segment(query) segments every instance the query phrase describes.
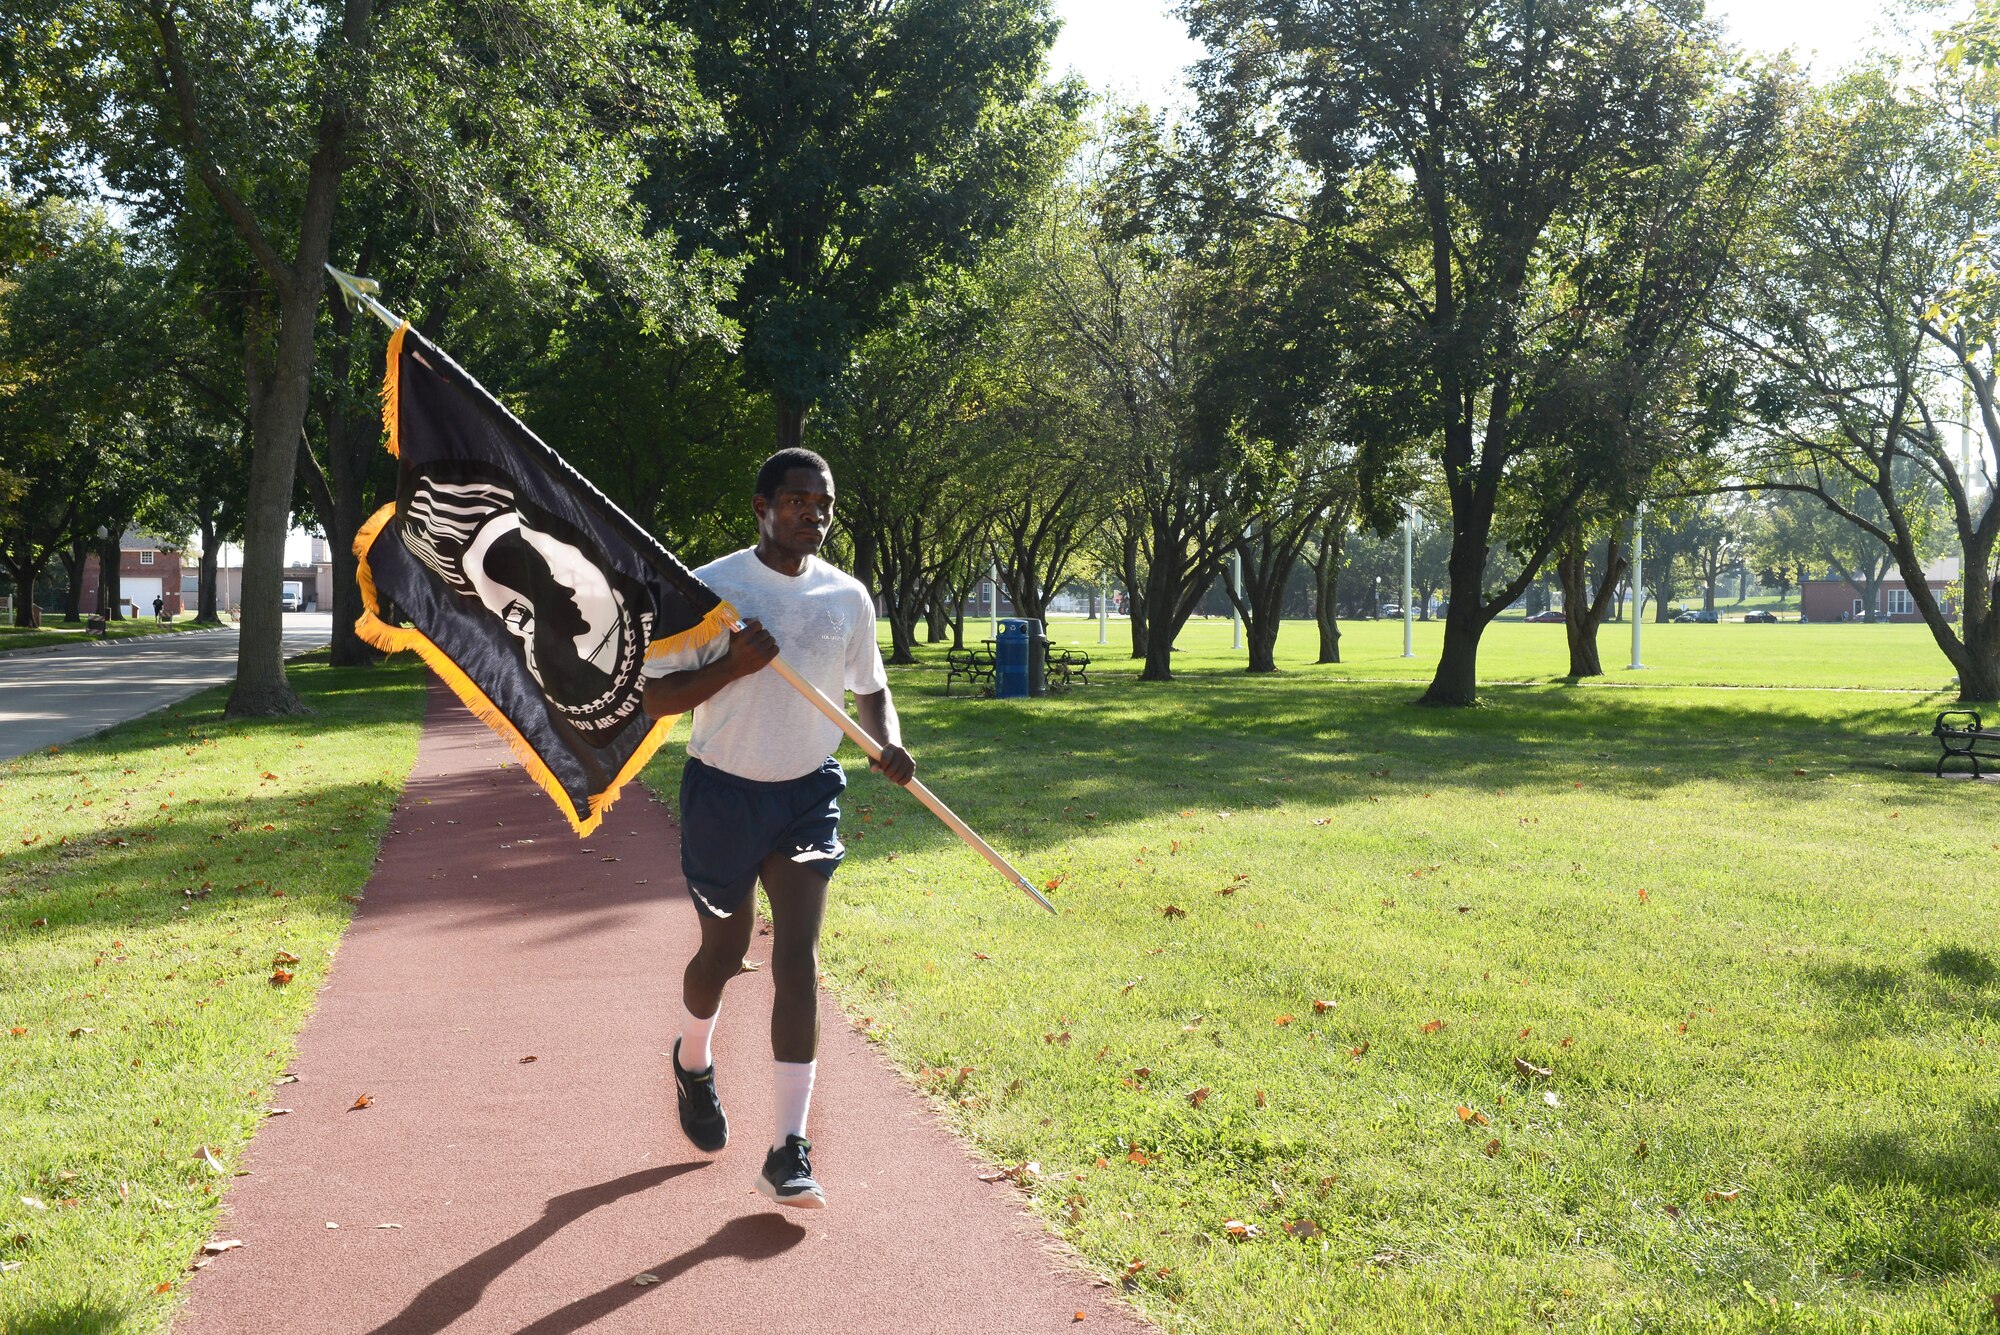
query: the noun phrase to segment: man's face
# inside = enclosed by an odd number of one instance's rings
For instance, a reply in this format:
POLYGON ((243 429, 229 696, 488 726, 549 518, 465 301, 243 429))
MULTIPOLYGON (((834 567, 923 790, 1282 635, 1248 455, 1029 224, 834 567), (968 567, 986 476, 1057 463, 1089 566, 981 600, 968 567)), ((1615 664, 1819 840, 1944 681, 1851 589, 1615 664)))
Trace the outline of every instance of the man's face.
POLYGON ((797 467, 788 471, 773 497, 754 496, 753 507, 758 519, 761 537, 779 549, 800 554, 818 553, 824 545, 831 523, 835 498, 833 480, 824 470, 808 467, 797 467))

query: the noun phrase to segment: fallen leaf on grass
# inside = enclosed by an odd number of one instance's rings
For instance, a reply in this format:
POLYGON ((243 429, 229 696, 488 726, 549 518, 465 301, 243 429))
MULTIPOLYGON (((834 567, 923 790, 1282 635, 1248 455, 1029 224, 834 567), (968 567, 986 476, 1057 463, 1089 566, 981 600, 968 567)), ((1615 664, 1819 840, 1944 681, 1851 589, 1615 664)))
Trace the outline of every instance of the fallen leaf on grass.
POLYGON ((1484 1113, 1464 1105, 1459 1105, 1456 1109, 1456 1113, 1462 1123, 1473 1124, 1484 1126, 1490 1123, 1489 1117, 1484 1113))
POLYGON ((1289 1014, 1281 1014, 1274 1018, 1274 1024, 1278 1027, 1284 1027, 1288 1026, 1294 1022, 1294 1017, 1289 1014))
POLYGON ((1520 1074, 1526 1077, 1546 1079, 1552 1078, 1553 1074, 1552 1068, 1537 1066, 1522 1057, 1517 1056, 1513 1060, 1514 1069, 1520 1074))
POLYGON ((1186 910, 1172 904, 1168 904, 1161 907, 1160 911, 1163 916, 1170 919, 1175 918, 1183 918, 1187 916, 1186 910))
POLYGON ((26 1027, 22 1026, 15 1026, 10 1028, 9 1032, 11 1036, 16 1037, 24 1036, 28 1031, 26 1027))
POLYGON ((1545 1090, 1542 1094, 1542 1098, 1545 1104, 1551 1108, 1560 1106, 1560 1099, 1556 1092, 1552 1090, 1545 1090))
POLYGON ((1224 1221, 1223 1230, 1232 1237, 1247 1239, 1253 1239, 1259 1236, 1261 1232, 1258 1226, 1234 1219, 1224 1221))
POLYGON ((231 1250, 240 1248, 245 1245, 241 1240, 233 1239, 224 1239, 207 1242, 203 1245, 202 1250, 206 1255, 219 1255, 231 1250))
POLYGON ((1650 899, 1649 893, 1644 887, 1637 890, 1637 897, 1640 904, 1646 904, 1650 899))
POLYGON ((1153 1161, 1152 1157, 1135 1148, 1130 1151, 1127 1157, 1127 1161, 1141 1167, 1150 1165, 1153 1161))
POLYGON ((1445 1022, 1440 1019, 1432 1019, 1424 1024, 1421 1028, 1421 1031, 1426 1034, 1437 1032, 1445 1027, 1445 1022))
POLYGON ((274 967, 300 963, 300 957, 288 951, 280 950, 275 955, 272 962, 274 967))
POLYGON ((1365 1056, 1370 1049, 1371 1045, 1370 1041, 1364 1040, 1361 1044, 1351 1049, 1350 1052, 1351 1057, 1357 1060, 1365 1056))
POLYGON ((1678 1219, 1681 1215, 1682 1211, 1677 1205, 1669 1204, 1663 1207, 1665 1213, 1672 1219, 1678 1219))
POLYGON ((1255 1106, 1260 1109, 1267 1107, 1267 1098, 1264 1090, 1259 1089, 1255 1091, 1254 1100, 1255 1106))
POLYGON ((1483 1148, 1483 1151, 1487 1157, 1495 1157, 1501 1148, 1501 1142, 1497 1137, 1489 1140, 1483 1148))
POLYGON ((371 1094, 364 1092, 357 1097, 350 1107, 349 1111, 360 1110, 372 1106, 373 1100, 371 1094))
POLYGON ((974 951, 973 954, 974 959, 980 961, 989 961, 991 957, 986 953, 974 951))
POLYGON ((283 986, 290 983, 295 976, 293 972, 280 968, 275 968, 272 973, 269 980, 273 986, 283 986))
POLYGON ((1120 989, 1121 995, 1129 993, 1144 980, 1142 975, 1142 977, 1134 979, 1122 985, 1120 989))
POLYGON ((1283 1231, 1294 1238, 1308 1239, 1317 1235, 1320 1231, 1315 1221, 1309 1218, 1300 1218, 1283 1225, 1283 1231))
POLYGON ((204 1145, 199 1147, 196 1153, 193 1157, 214 1172, 220 1174, 226 1171, 211 1147, 204 1145))
POLYGON ((1210 1096, 1211 1092, 1209 1087, 1204 1086, 1192 1091, 1186 1096, 1189 1103, 1198 1110, 1210 1096))
POLYGON ((78 1027, 68 1031, 68 1037, 73 1039, 92 1034, 96 1032, 94 1028, 90 1027, 78 1027))
POLYGON ((1704 1193, 1703 1202, 1733 1202, 1741 1195, 1741 1188, 1724 1191, 1720 1190, 1710 1190, 1704 1193))
POLYGON ((1337 1006, 1337 1002, 1330 1000, 1313 1000, 1312 1007, 1315 1014, 1323 1014, 1337 1006))
POLYGON ((173 1288, 172 1282, 162 1282, 157 1285, 153 1291, 155 1295, 163 1295, 171 1292, 173 1288))
POLYGON ((46 1211, 46 1204, 38 1198, 30 1196, 21 1196, 20 1200, 21 1204, 33 1210, 46 1211))
POLYGON ((1566 1036, 1561 1041, 1559 1045, 1562 1049, 1566 1050, 1573 1046, 1575 1041, 1573 1037, 1566 1036))

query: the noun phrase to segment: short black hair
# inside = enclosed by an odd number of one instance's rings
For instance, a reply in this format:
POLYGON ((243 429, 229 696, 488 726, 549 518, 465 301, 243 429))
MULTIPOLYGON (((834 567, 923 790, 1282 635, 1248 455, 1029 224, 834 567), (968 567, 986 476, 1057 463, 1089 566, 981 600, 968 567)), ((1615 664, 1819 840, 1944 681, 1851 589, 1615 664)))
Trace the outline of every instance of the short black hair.
POLYGON ((790 471, 797 468, 813 469, 822 472, 831 480, 832 470, 824 458, 816 452, 798 447, 791 447, 776 451, 761 466, 756 479, 755 494, 769 500, 775 499, 778 489, 790 471))

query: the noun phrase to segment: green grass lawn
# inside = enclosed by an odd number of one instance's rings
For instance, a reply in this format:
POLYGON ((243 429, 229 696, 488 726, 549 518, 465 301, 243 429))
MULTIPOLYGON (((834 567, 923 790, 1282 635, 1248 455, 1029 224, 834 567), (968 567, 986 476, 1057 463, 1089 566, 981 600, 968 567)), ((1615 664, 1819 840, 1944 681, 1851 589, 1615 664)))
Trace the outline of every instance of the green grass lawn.
MULTIPOLYGON (((98 639, 81 625, 71 626, 49 617, 41 628, 32 629, 0 624, 0 654, 12 650, 84 642, 98 639)), ((105 638, 116 640, 138 638, 158 634, 182 633, 214 628, 195 624, 191 617, 184 617, 164 626, 152 617, 109 622, 105 638)))
POLYGON ((259 1122, 361 888, 413 757, 424 698, 413 666, 357 671, 294 664, 289 678, 315 714, 271 723, 223 722, 221 691, 210 692, 92 740, 0 764, 0 1145, 0 1330, 26 1333, 160 1329, 210 1227, 237 1155, 259 1122), (294 979, 274 984, 274 960, 294 979))
MULTIPOLYGON (((1496 686, 1480 711, 1419 710, 1396 626, 1355 626, 1347 665, 1310 668, 1311 627, 1287 627, 1287 673, 1259 680, 1231 670, 1227 624, 1192 629, 1180 682, 1141 686, 1115 656, 1069 697, 1021 703, 941 696, 936 664, 894 674, 909 743, 939 793, 1040 882, 1053 882, 1060 918, 1037 912, 905 797, 853 764, 847 827, 854 852, 837 881, 822 965, 854 1017, 988 1155, 1021 1169, 1036 1212, 1171 1332, 1531 1330, 1989 1330, 2000 1278, 2000 909, 1993 892, 1996 788, 1930 778, 1932 697, 1858 691, 1689 690, 1675 680, 1761 681, 1801 672, 1828 686, 1937 687, 1943 674, 1915 627, 1648 627, 1649 687, 1496 686)), ((1546 676, 1562 668, 1560 626, 1518 626, 1494 634, 1489 675, 1546 676)))
MULTIPOLYGON (((1917 624, 1656 624, 1648 620, 1643 627, 1643 671, 1631 672, 1631 624, 1613 623, 1600 628, 1599 649, 1608 685, 1720 685, 1937 691, 1953 680, 1955 673, 1924 626, 1917 624)), ((1278 637, 1277 656, 1280 669, 1311 668, 1314 676, 1428 683, 1442 645, 1443 622, 1413 623, 1414 659, 1402 658, 1402 621, 1342 622, 1342 664, 1317 668, 1318 632, 1310 621, 1285 621, 1278 637)), ((1569 666, 1563 625, 1497 621, 1483 637, 1480 659, 1482 681, 1560 681, 1569 666)), ((1231 627, 1226 619, 1192 620, 1177 641, 1176 671, 1224 672, 1243 669, 1245 653, 1231 650, 1231 627)), ((1088 650, 1100 665, 1119 671, 1131 663, 1129 631, 1122 621, 1109 624, 1107 646, 1097 645, 1097 622, 1059 619, 1052 622, 1051 641, 1088 650)), ((972 643, 988 635, 987 622, 968 620, 966 635, 972 643)))

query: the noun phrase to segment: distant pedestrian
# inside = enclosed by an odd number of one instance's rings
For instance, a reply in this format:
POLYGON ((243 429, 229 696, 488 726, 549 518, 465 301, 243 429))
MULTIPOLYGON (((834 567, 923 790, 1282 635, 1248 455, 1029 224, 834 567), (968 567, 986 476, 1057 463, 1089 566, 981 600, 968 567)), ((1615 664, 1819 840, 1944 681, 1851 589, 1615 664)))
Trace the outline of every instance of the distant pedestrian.
POLYGON ((153 608, 157 622, 165 623, 165 601, 163 596, 157 595, 153 601, 153 608))

